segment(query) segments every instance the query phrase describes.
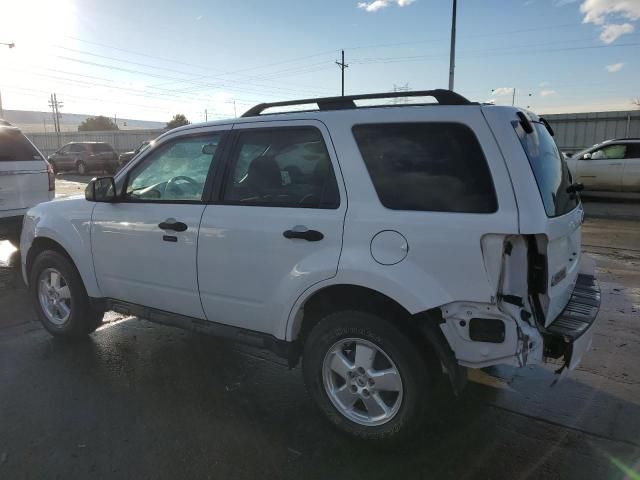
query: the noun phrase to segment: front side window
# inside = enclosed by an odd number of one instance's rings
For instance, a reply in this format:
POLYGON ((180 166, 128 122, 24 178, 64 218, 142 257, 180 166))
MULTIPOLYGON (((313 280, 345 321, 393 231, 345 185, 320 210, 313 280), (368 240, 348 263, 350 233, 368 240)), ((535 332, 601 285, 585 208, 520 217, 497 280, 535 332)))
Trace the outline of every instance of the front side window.
POLYGON ((553 217, 565 214, 574 209, 578 203, 577 196, 567 190, 571 183, 571 177, 567 166, 553 138, 543 124, 539 122, 531 122, 534 131, 530 133, 525 132, 519 122, 514 122, 514 127, 528 159, 536 181, 544 206, 547 216, 553 217))
POLYGON ((209 134, 205 135, 182 138, 161 147, 146 158, 132 170, 128 178, 125 194, 125 199, 137 201, 201 201, 203 196, 206 182, 221 138, 221 134, 209 134))
POLYGON ((321 134, 318 130, 312 127, 293 127, 287 128, 252 130, 240 133, 231 163, 232 170, 225 187, 224 196, 225 203, 261 206, 271 206, 313 208, 337 208, 339 201, 338 189, 330 158, 321 134))
POLYGON ((624 159, 627 147, 627 146, 623 144, 618 144, 614 145, 611 145, 597 150, 592 153, 591 160, 603 160, 624 159))
POLYGON ((352 128, 354 136, 381 203, 388 209, 470 213, 491 213, 497 211, 497 202, 491 175, 485 157, 477 139, 469 127, 458 123, 433 122, 429 123, 401 123, 356 125, 352 128))

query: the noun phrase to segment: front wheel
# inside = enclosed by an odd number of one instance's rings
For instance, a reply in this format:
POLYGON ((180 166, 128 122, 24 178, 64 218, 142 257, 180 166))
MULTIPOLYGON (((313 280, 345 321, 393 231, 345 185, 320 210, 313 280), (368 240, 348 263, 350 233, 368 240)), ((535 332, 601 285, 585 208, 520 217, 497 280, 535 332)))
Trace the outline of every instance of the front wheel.
POLYGON ((48 250, 40 253, 34 261, 30 274, 30 286, 32 297, 36 312, 43 326, 54 336, 70 338, 82 337, 94 331, 102 322, 103 313, 92 308, 81 278, 72 262, 65 256, 55 251, 48 250))
POLYGON ((354 310, 331 313, 320 321, 311 331, 305 343, 303 362, 303 372, 308 389, 320 409, 329 420, 342 431, 362 439, 383 440, 396 440, 407 436, 422 424, 427 407, 430 402, 431 378, 424 357, 410 338, 390 322, 375 314, 354 310))

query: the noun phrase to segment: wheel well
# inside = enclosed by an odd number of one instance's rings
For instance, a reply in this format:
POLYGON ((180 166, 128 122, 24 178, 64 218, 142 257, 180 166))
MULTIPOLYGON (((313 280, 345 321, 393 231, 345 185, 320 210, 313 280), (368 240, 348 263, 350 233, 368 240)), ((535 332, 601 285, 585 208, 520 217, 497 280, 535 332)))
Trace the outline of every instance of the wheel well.
POLYGON ((398 328, 423 347, 428 348, 428 344, 422 342, 423 336, 419 325, 425 319, 413 316, 400 304, 386 295, 369 288, 353 285, 335 285, 324 288, 311 296, 302 306, 303 313, 299 328, 294 331, 294 336, 302 345, 312 328, 328 314, 335 311, 347 309, 364 310, 381 316, 390 321, 398 328))
POLYGON ((69 259, 72 264, 75 265, 73 260, 65 249, 58 242, 46 237, 36 237, 28 251, 26 262, 26 271, 28 276, 30 276, 31 269, 33 262, 38 255, 40 253, 46 250, 52 250, 57 252, 69 259))

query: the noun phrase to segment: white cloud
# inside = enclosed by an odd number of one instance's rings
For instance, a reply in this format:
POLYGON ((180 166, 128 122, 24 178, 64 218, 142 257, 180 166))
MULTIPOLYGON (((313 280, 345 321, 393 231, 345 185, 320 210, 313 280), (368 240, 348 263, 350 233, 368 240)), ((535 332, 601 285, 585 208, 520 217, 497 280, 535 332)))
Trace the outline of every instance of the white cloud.
POLYGON ((556 95, 557 95, 557 92, 554 90, 550 89, 540 90, 540 96, 545 97, 556 95))
POLYGON ((512 95, 514 90, 514 88, 510 87, 500 87, 492 90, 492 95, 495 96, 512 95))
POLYGON ((541 87, 546 87, 550 86, 550 82, 548 81, 542 81, 544 82, 540 82, 538 86, 541 87))
POLYGON ((601 31, 600 35, 600 39, 605 43, 609 44, 613 42, 622 35, 626 33, 630 33, 634 31, 634 26, 628 22, 623 24, 609 24, 603 25, 601 31))
POLYGON ((404 7, 409 5, 416 0, 374 0, 367 2, 358 2, 357 7, 365 10, 368 12, 375 12, 381 9, 389 6, 394 4, 400 7, 404 7))
POLYGON ((619 71, 623 68, 625 64, 621 62, 620 63, 616 63, 614 64, 608 65, 605 67, 608 72, 610 73, 614 73, 619 71))
POLYGON ((600 38, 603 42, 608 44, 613 42, 622 35, 633 32, 636 27, 628 21, 637 21, 640 17, 640 0, 584 0, 580 7, 580 11, 584 14, 583 23, 589 23, 600 26, 601 29, 600 38), (627 22, 619 24, 620 20, 626 20, 627 22))
POLYGON ((597 25, 601 25, 605 24, 610 16, 617 16, 625 18, 632 21, 640 19, 640 2, 636 0, 585 0, 580 7, 581 12, 585 15, 583 23, 593 23, 597 25))

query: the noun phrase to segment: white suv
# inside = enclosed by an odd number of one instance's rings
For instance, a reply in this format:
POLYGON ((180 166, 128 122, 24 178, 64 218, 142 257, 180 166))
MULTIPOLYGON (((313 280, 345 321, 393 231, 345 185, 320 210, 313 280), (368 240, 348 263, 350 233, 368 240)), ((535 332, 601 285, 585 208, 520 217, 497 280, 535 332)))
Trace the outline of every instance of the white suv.
POLYGON ((42 324, 55 336, 74 337, 95 331, 107 309, 269 348, 295 365, 302 357, 305 381, 318 406, 333 424, 360 438, 395 438, 416 429, 427 412, 438 376, 446 376, 457 393, 465 383, 466 369, 506 364, 520 367, 563 356, 566 370, 573 369, 590 344, 600 298, 592 267, 581 265, 580 235, 583 211, 565 164, 543 119, 517 108, 477 105, 446 89, 422 92, 365 95, 257 105, 239 119, 183 127, 166 133, 115 176, 93 179, 84 198, 63 199, 35 207, 26 216, 22 238, 23 270, 42 324), (434 96, 438 104, 357 107, 355 101, 388 98, 394 96, 434 96), (316 110, 263 114, 264 110, 315 103, 316 110))
POLYGON ((23 135, 19 129, 3 121, 0 125, 0 240, 9 240, 17 246, 19 242, 23 216, 27 210, 41 202, 47 201, 53 198, 55 193, 55 180, 53 171, 37 148, 23 135))

